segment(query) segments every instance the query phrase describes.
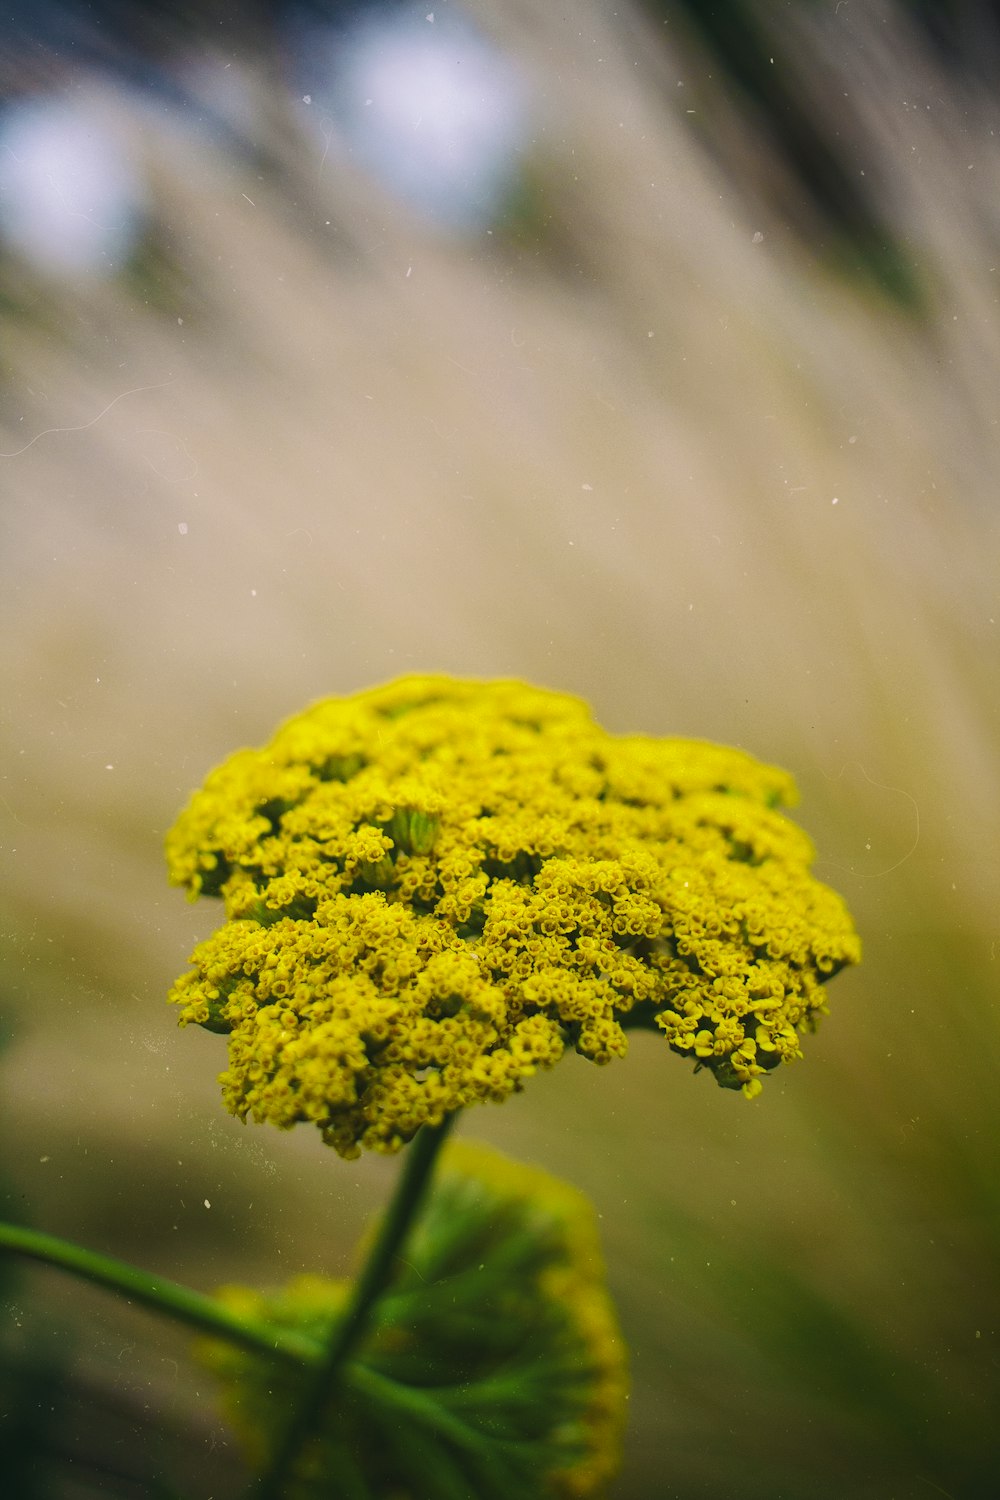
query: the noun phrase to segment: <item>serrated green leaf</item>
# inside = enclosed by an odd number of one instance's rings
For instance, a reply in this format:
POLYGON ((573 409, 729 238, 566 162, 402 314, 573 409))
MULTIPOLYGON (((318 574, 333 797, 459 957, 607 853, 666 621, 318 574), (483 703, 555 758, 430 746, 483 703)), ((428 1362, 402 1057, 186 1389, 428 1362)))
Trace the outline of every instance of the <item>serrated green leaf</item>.
MULTIPOLYGON (((321 1430, 303 1447, 289 1494, 296 1500, 318 1500, 334 1492, 356 1500, 550 1500, 601 1496, 617 1465, 626 1393, 624 1354, 605 1285, 594 1213, 583 1195, 544 1172, 512 1163, 493 1151, 461 1144, 449 1146, 428 1207, 408 1242, 367 1337, 345 1369, 321 1430)), ((257 1463, 263 1464, 299 1393, 297 1372, 277 1369, 238 1349, 212 1344, 205 1355, 226 1386, 228 1415, 257 1463)), ((230 1288, 222 1296, 244 1313, 328 1338, 346 1300, 347 1284, 307 1276, 272 1294, 230 1288)))

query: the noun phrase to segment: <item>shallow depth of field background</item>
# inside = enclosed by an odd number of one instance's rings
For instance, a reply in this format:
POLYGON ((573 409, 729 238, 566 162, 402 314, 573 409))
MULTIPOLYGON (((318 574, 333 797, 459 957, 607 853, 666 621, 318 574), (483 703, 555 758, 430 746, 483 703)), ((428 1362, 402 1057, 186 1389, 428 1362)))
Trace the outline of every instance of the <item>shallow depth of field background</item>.
MULTIPOLYGON (((609 729, 721 739, 795 771, 821 877, 846 896, 865 939, 865 964, 830 986, 831 1017, 754 1105, 717 1089, 649 1035, 607 1070, 571 1058, 504 1107, 470 1112, 461 1129, 565 1175, 593 1196, 634 1368, 630 1433, 616 1499, 963 1500, 996 1494, 1000 1353, 998 637, 1000 633, 1000 63, 988 5, 728 4, 428 0, 425 7, 168 7, 155 24, 135 7, 16 6, 0 47, 0 702, 3 714, 2 1190, 9 1214, 201 1287, 347 1267, 356 1234, 390 1189, 397 1161, 340 1162, 306 1127, 287 1135, 233 1121, 217 1103, 222 1040, 176 1027, 164 993, 217 915, 165 886, 163 831, 210 766, 316 696, 354 691, 408 670, 516 676, 585 696, 609 729)), ((244 1476, 183 1333, 46 1271, 5 1268, 0 1327, 9 1362, 28 1359, 16 1420, 36 1427, 52 1496, 99 1496, 145 1468, 223 1500, 244 1476)))

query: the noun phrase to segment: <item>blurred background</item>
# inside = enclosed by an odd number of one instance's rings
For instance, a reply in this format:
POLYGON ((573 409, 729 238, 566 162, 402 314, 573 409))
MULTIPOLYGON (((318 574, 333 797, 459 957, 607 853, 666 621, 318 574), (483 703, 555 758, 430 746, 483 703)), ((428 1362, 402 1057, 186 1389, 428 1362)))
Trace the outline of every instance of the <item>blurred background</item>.
MULTIPOLYGON (((845 894, 865 939, 865 964, 833 983, 830 1019, 754 1105, 721 1091, 645 1034, 607 1070, 572 1058, 505 1108, 471 1112, 462 1130, 569 1177, 595 1199, 623 1325, 634 1353, 631 1429, 615 1500, 932 1500, 997 1494, 1000 1361, 998 612, 1000 404, 1000 19, 990 0, 715 0, 463 0, 387 3, 9 0, 0 19, 0 697, 3 716, 2 1212, 197 1286, 276 1282, 305 1269, 345 1273, 359 1229, 389 1191, 398 1161, 341 1162, 310 1132, 239 1126, 218 1104, 219 1038, 177 1028, 163 997, 219 914, 165 886, 163 832, 209 767, 318 695, 348 693, 409 670, 516 676, 584 695, 609 729, 719 739, 794 770, 821 877, 845 894)), ((234 1496, 246 1477, 183 1333, 53 1272, 3 1262, 0 1454, 17 1497, 234 1496)))

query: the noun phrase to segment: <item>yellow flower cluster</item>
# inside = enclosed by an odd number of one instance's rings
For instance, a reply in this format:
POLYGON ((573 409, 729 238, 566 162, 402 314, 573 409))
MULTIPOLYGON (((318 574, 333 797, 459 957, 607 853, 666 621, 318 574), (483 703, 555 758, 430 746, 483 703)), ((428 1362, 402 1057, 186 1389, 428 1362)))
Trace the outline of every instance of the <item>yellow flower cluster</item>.
MULTIPOLYGON (((433 1475, 420 1475, 425 1445, 388 1440, 387 1433, 415 1414, 422 1434, 444 1434, 447 1461, 463 1468, 478 1455, 497 1465, 511 1465, 508 1493, 557 1500, 584 1500, 603 1495, 619 1466, 628 1392, 626 1354, 607 1286, 594 1209, 581 1193, 556 1177, 478 1145, 462 1142, 447 1146, 438 1183, 389 1289, 377 1325, 355 1357, 319 1430, 302 1455, 290 1491, 298 1500, 329 1494, 332 1476, 342 1479, 346 1448, 372 1492, 412 1500, 434 1493, 433 1475), (423 1406, 415 1409, 405 1396, 414 1385, 423 1406)), ((289 1374, 230 1343, 205 1340, 198 1346, 202 1361, 224 1382, 225 1412, 255 1466, 263 1467, 295 1397, 289 1374)), ((268 1323, 314 1337, 321 1348, 344 1309, 351 1283, 306 1274, 271 1292, 230 1285, 217 1294, 229 1310, 256 1324, 268 1323)), ((480 1491, 466 1472, 469 1494, 480 1491)))
POLYGON ((859 957, 859 942, 842 901, 808 872, 814 854, 809 839, 777 809, 795 799, 791 777, 736 750, 695 741, 611 735, 596 725, 583 701, 518 683, 408 677, 354 697, 324 700, 288 721, 262 750, 241 750, 210 774, 167 837, 172 881, 224 899, 228 921, 192 955, 193 968, 172 990, 183 1019, 229 1034, 229 1066, 221 1081, 232 1112, 285 1126, 311 1119, 340 1154, 397 1149, 425 1125, 475 1101, 503 1099, 571 1047, 599 1064, 626 1053, 626 1026, 657 1025, 675 1050, 752 1097, 767 1070, 800 1054, 799 1038, 825 1009, 823 981, 859 957))

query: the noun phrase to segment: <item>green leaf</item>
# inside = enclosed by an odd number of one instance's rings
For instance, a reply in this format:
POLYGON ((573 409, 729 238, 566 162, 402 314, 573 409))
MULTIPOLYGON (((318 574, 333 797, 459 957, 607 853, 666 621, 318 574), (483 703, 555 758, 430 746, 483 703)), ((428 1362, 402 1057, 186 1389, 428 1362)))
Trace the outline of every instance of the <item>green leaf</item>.
MULTIPOLYGON (((320 1430, 304 1445, 288 1494, 291 1500, 319 1500, 334 1493, 361 1500, 392 1495, 400 1500, 581 1500, 602 1495, 617 1466, 627 1389, 623 1348, 606 1289, 595 1216, 585 1197, 545 1172, 513 1163, 485 1148, 453 1143, 446 1152, 436 1188, 398 1263, 367 1337, 345 1368, 320 1430)), ((225 1386, 227 1413, 255 1463, 263 1467, 302 1389, 303 1375, 231 1346, 212 1342, 202 1352, 225 1386)), ((328 1341, 347 1299, 348 1284, 305 1276, 272 1293, 230 1288, 219 1295, 243 1315, 328 1341)))

